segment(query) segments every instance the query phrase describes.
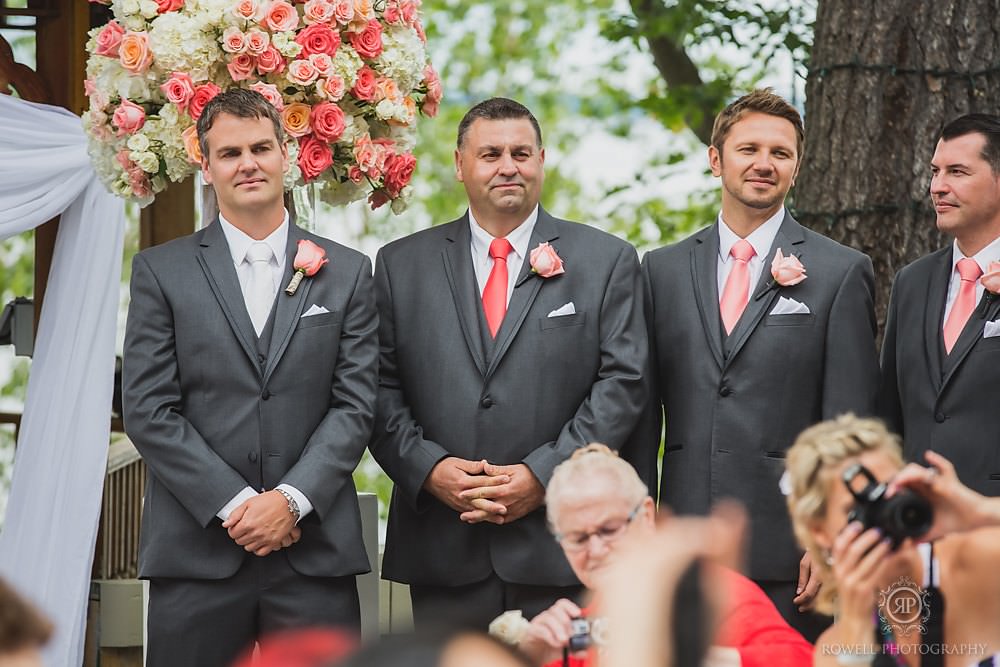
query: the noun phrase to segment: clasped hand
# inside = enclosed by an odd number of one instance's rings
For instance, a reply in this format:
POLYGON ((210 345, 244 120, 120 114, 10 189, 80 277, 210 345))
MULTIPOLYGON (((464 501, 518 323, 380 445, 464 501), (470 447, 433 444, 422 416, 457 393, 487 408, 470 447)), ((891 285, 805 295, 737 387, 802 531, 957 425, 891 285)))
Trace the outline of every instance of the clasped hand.
POLYGON ((499 525, 517 520, 542 505, 544 500, 544 487, 525 464, 493 465, 484 460, 474 461, 453 457, 447 457, 439 462, 432 470, 425 483, 425 489, 459 514, 461 520, 468 523, 490 522, 499 525))
POLYGON ((284 547, 288 547, 298 541, 302 531, 295 524, 294 516, 288 511, 288 503, 284 496, 277 491, 272 490, 250 498, 236 508, 222 525, 233 540, 247 551, 259 556, 265 556, 284 547))

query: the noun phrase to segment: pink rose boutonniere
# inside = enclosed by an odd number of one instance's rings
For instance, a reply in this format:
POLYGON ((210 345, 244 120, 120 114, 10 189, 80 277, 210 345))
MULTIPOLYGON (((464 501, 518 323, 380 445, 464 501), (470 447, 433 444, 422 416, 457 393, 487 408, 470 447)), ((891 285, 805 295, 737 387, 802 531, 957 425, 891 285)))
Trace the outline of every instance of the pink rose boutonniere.
POLYGON ((774 280, 778 285, 786 287, 796 285, 804 281, 807 277, 805 268, 798 258, 793 255, 784 256, 780 248, 778 248, 771 265, 771 273, 774 280))
POLYGON ((563 262, 553 247, 547 242, 542 242, 536 248, 531 251, 529 259, 532 271, 544 279, 565 273, 563 262))
POLYGON ((319 271, 322 266, 328 262, 325 250, 310 240, 299 240, 297 252, 293 262, 294 275, 285 289, 286 294, 290 296, 294 295, 300 283, 304 277, 312 277, 319 271))
POLYGON ((981 277, 981 282, 984 288, 994 296, 1000 295, 1000 261, 994 261, 989 264, 987 271, 981 277))

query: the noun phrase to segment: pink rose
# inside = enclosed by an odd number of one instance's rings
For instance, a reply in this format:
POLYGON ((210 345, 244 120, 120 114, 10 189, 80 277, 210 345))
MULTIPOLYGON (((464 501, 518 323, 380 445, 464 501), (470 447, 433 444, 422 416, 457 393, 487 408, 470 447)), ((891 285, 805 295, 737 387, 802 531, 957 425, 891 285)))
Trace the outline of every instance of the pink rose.
POLYGON ((382 51, 382 29, 381 25, 377 19, 371 19, 365 25, 363 30, 359 32, 352 32, 348 33, 352 47, 364 58, 372 59, 378 56, 382 51))
POLYGON ((247 52, 255 56, 259 56, 267 49, 270 44, 270 34, 257 28, 252 28, 245 33, 246 41, 246 48, 247 52))
POLYGON ((329 102, 321 102, 313 107, 310 118, 310 124, 314 135, 318 138, 330 143, 336 142, 341 136, 345 129, 345 116, 343 110, 336 104, 329 102))
POLYGON ((352 182, 356 183, 360 183, 363 179, 364 175, 360 168, 356 165, 352 165, 348 170, 348 177, 352 182))
POLYGON ((390 197, 383 189, 379 189, 373 191, 369 196, 368 200, 372 210, 375 210, 392 200, 390 197))
POLYGON ((334 56, 341 42, 340 35, 327 24, 323 23, 317 23, 304 28, 295 38, 295 42, 303 47, 298 57, 305 58, 312 54, 323 53, 334 56))
POLYGON ((422 108, 424 113, 429 117, 435 117, 439 109, 439 104, 443 96, 443 91, 441 82, 437 73, 431 65, 426 65, 424 72, 424 83, 426 90, 422 108))
POLYGON ((288 66, 288 78, 299 85, 309 85, 316 81, 319 74, 314 65, 308 60, 294 60, 288 66))
POLYGON ((263 7, 261 3, 256 0, 238 0, 232 9, 232 13, 238 18, 245 21, 250 21, 259 22, 263 17, 263 7))
POLYGON ((376 75, 374 71, 367 66, 363 66, 357 73, 356 82, 350 92, 357 99, 370 102, 375 99, 376 89, 376 75))
POLYGON ((248 53, 242 53, 235 55, 227 64, 227 68, 233 81, 242 81, 250 78, 253 74, 256 63, 256 59, 248 53))
POLYGON ((272 32, 281 32, 293 30, 298 26, 299 18, 296 9, 290 4, 282 0, 276 0, 267 7, 263 21, 264 25, 269 28, 272 32))
POLYGON ((188 74, 183 72, 174 72, 168 80, 159 87, 167 98, 169 102, 173 103, 183 111, 185 111, 195 92, 194 82, 188 74))
POLYGON ((398 3, 389 1, 384 11, 383 18, 387 24, 402 23, 402 15, 399 8, 398 3))
POLYGON ((533 271, 543 278, 548 278, 565 273, 563 262, 554 248, 547 242, 543 242, 530 252, 529 260, 533 271))
POLYGON ((410 25, 414 24, 418 17, 418 4, 412 0, 401 0, 400 4, 400 8, 404 22, 410 25))
POLYGON ((179 10, 184 4, 184 0, 155 0, 158 8, 157 10, 160 15, 168 12, 179 10))
POLYGON ((146 198, 153 194, 149 179, 145 173, 141 169, 137 169, 129 172, 129 183, 134 195, 139 198, 146 198))
POLYGON ((326 257, 326 253, 324 249, 311 241, 303 239, 298 241, 297 251, 293 263, 293 270, 304 272, 306 276, 311 277, 315 275, 320 269, 325 264, 329 261, 326 257))
POLYGON ((283 110, 284 106, 284 102, 280 92, 275 84, 269 84, 259 81, 251 85, 250 89, 255 91, 262 95, 273 106, 279 111, 283 110))
POLYGON ((123 36, 118 48, 119 59, 122 67, 133 74, 142 74, 148 69, 152 62, 153 56, 149 48, 148 37, 145 32, 133 32, 129 31, 123 36))
POLYGON ((101 29, 96 38, 96 45, 93 53, 97 55, 117 58, 119 54, 119 47, 125 33, 124 29, 115 20, 111 20, 101 29))
POLYGON ((342 25, 346 25, 354 19, 354 4, 352 0, 334 0, 333 5, 333 15, 337 22, 342 25))
POLYGON ((322 23, 327 23, 334 18, 334 5, 328 0, 308 0, 304 6, 304 19, 307 24, 322 23))
POLYGON ((412 154, 408 153, 392 155, 387 158, 385 165, 385 189, 392 198, 398 197, 403 188, 409 184, 416 165, 416 159, 412 154))
POLYGON ((805 280, 807 277, 805 268, 795 255, 784 256, 780 248, 778 248, 771 265, 771 271, 774 281, 782 286, 790 286, 798 284, 805 280))
POLYGON ((353 156, 358 167, 363 172, 367 172, 376 164, 377 154, 377 148, 373 143, 369 135, 365 134, 356 141, 353 151, 353 156))
POLYGON ((182 141, 189 161, 193 164, 200 164, 202 160, 202 155, 197 134, 197 128, 196 124, 192 124, 182 132, 182 141))
POLYGON ((314 180, 325 170, 333 164, 333 155, 328 143, 310 134, 300 139, 298 163, 303 175, 303 180, 308 183, 314 180))
POLYGON ((341 77, 334 75, 323 81, 321 85, 322 92, 329 100, 336 102, 343 98, 345 91, 345 84, 341 77))
POLYGON ((989 264, 987 271, 981 277, 981 283, 985 289, 994 294, 1000 294, 1000 261, 994 261, 989 264))
POLYGON ((188 108, 188 113, 193 119, 197 121, 201 114, 206 104, 214 97, 221 92, 221 88, 213 83, 209 82, 195 87, 195 92, 190 101, 188 108))
POLYGON ((142 128, 145 122, 146 115, 144 108, 122 97, 121 103, 115 111, 112 118, 112 122, 118 129, 117 136, 121 137, 127 134, 132 134, 142 128))
POLYGON ((333 61, 331 57, 325 53, 314 53, 307 58, 317 71, 318 78, 325 78, 331 76, 333 69, 333 61))
POLYGON ((427 40, 425 31, 420 21, 416 20, 413 24, 412 27, 416 33, 421 42, 426 43, 427 40))
POLYGON ((246 49, 246 36, 238 27, 230 26, 224 32, 222 36, 222 49, 228 53, 234 54, 243 53, 246 49))
POLYGON ((91 109, 96 110, 102 110, 106 108, 110 101, 108 95, 102 90, 97 87, 93 80, 88 78, 84 82, 85 95, 90 98, 91 105, 91 109))
POLYGON ((284 71, 286 62, 284 58, 273 44, 269 44, 261 54, 257 57, 257 68, 260 73, 280 73, 284 71))

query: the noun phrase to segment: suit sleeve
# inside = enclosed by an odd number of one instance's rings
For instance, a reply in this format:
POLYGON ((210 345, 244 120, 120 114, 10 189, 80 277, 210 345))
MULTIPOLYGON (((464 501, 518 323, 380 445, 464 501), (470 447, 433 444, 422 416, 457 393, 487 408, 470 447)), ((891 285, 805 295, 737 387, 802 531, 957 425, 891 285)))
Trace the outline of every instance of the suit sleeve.
POLYGON ((899 394, 896 353, 896 338, 898 325, 897 321, 898 277, 894 285, 890 296, 881 354, 881 368, 877 410, 878 416, 882 418, 891 432, 903 435, 903 425, 901 400, 899 394))
POLYGON ((874 312, 874 276, 871 261, 867 256, 861 256, 848 270, 833 301, 827 325, 823 384, 823 419, 829 419, 846 412, 852 412, 859 416, 873 415, 875 396, 878 385, 878 360, 875 342, 877 328, 874 312))
POLYGON ((555 441, 544 443, 526 456, 523 461, 543 485, 547 485, 555 467, 570 456, 577 449, 591 442, 600 442, 619 450, 634 432, 648 399, 648 386, 645 378, 649 364, 648 342, 641 300, 642 290, 638 260, 634 247, 626 246, 621 249, 606 284, 599 317, 600 363, 596 380, 573 417, 564 427, 555 441))
POLYGON ((396 354, 396 338, 391 281, 384 255, 381 250, 376 259, 375 278, 375 289, 379 315, 379 368, 375 427, 369 448, 374 458, 393 481, 398 491, 415 510, 426 509, 418 502, 424 482, 435 465, 450 454, 440 444, 424 438, 422 430, 414 418, 403 394, 396 354))
POLYGON ((301 491, 307 497, 322 521, 338 495, 350 481, 371 434, 375 408, 378 367, 378 317, 372 283, 371 262, 366 256, 361 263, 350 300, 347 306, 339 343, 338 356, 331 385, 330 403, 327 413, 307 441, 302 455, 280 481, 301 491))
POLYGON ((208 526, 222 507, 249 484, 242 476, 219 457, 182 413, 182 399, 175 345, 173 314, 171 307, 146 259, 140 254, 133 259, 131 283, 131 301, 127 320, 123 358, 124 421, 127 433, 156 477, 202 526, 208 526))

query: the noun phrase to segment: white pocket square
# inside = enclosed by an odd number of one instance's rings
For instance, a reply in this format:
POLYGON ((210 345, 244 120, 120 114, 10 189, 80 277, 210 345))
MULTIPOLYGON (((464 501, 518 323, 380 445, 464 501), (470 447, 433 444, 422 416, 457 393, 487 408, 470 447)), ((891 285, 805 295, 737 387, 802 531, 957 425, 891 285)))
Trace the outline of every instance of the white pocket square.
POLYGON ((780 297, 778 302, 769 314, 774 315, 807 314, 812 313, 805 304, 793 299, 784 297, 780 297))
POLYGON ((547 317, 551 318, 575 314, 576 313, 575 304, 571 301, 560 307, 548 313, 547 317))
POLYGON ((983 334, 983 338, 988 338, 993 337, 1000 336, 1000 320, 995 320, 993 321, 987 321, 985 324, 983 334))
POLYGON ((329 312, 327 308, 314 304, 300 316, 303 318, 317 315, 327 313, 329 312))

